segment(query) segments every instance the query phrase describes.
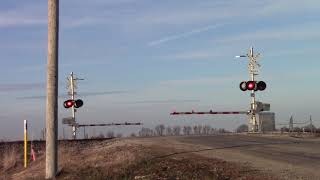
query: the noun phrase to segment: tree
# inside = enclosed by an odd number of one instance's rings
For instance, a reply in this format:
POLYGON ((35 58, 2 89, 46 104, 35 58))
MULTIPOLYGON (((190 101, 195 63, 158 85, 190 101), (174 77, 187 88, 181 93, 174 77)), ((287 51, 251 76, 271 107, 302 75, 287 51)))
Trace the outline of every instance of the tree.
POLYGON ((248 132, 248 125, 244 124, 241 124, 241 125, 237 127, 236 131, 237 133, 248 132))
POLYGON ((104 139, 105 137, 103 133, 101 131, 100 134, 95 138, 100 139, 104 139))
POLYGON ((219 128, 218 131, 219 134, 227 133, 228 131, 223 128, 219 128))
POLYGON ((190 135, 192 131, 192 128, 189 126, 185 126, 184 125, 183 130, 184 135, 190 135))
POLYGON ((161 136, 163 136, 165 128, 165 127, 162 123, 161 125, 157 125, 155 128, 156 135, 161 136))
POLYGON ((167 126, 166 129, 166 135, 169 136, 173 135, 173 131, 171 127, 169 126, 167 126))
POLYGON ((316 128, 313 124, 309 124, 309 125, 303 127, 306 133, 307 132, 315 132, 316 128))
POLYGON ((288 128, 284 126, 285 127, 281 127, 280 129, 281 133, 285 132, 289 132, 289 128, 288 128))
POLYGON ((210 133, 211 134, 218 134, 218 130, 215 128, 211 128, 210 133))
POLYGON ((194 133, 194 134, 199 135, 201 134, 202 130, 202 126, 200 125, 196 125, 193 127, 194 133))
POLYGON ((301 133, 302 131, 303 130, 299 127, 294 127, 293 130, 293 132, 296 132, 301 133))
POLYGON ((173 134, 176 136, 180 135, 181 130, 180 126, 174 126, 173 129, 173 134))
POLYGON ((149 128, 144 128, 144 127, 138 132, 140 133, 138 133, 140 137, 143 137, 154 136, 154 131, 153 130, 149 128))
POLYGON ((114 137, 114 132, 112 131, 108 131, 106 135, 106 138, 114 138, 115 136, 114 137))
POLYGON ((211 127, 209 126, 211 125, 206 125, 202 128, 202 132, 205 136, 206 135, 210 134, 211 127))

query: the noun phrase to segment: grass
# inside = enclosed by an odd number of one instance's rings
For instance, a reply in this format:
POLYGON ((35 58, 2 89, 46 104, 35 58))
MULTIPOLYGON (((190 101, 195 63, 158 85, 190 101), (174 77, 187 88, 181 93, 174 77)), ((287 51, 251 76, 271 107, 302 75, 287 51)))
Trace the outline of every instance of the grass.
POLYGON ((12 146, 6 145, 5 146, 2 153, 0 160, 2 168, 1 169, 5 172, 17 166, 17 164, 19 156, 18 150, 16 146, 12 146))

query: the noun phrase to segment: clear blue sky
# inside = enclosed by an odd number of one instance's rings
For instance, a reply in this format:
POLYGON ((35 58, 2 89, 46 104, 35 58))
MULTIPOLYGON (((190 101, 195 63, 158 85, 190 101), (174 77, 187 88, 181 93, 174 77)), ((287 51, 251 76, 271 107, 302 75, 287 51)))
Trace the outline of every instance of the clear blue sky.
MULTIPOLYGON (((170 117, 169 113, 174 109, 181 111, 192 110, 247 110, 249 106, 249 93, 244 93, 239 90, 239 82, 248 79, 246 59, 235 59, 234 55, 245 54, 251 45, 262 54, 261 62, 262 68, 258 78, 268 83, 266 91, 258 93, 258 100, 271 103, 271 109, 275 112, 278 123, 287 122, 290 116, 294 115, 296 121, 305 121, 312 115, 316 125, 320 126, 319 102, 320 78, 319 44, 320 36, 320 1, 316 0, 275 0, 204 0, 200 1, 182 0, 163 0, 159 1, 141 0, 60 0, 59 94, 66 95, 66 77, 72 71, 85 80, 79 83, 79 93, 119 92, 110 94, 83 97, 85 105, 77 112, 79 123, 139 121, 150 127, 156 124, 182 125, 209 124, 214 127, 235 128, 240 124, 246 122, 245 117, 233 116, 204 116, 170 117)), ((22 139, 23 119, 28 119, 33 136, 37 137, 45 124, 45 99, 24 98, 45 95, 47 52, 47 1, 41 0, 7 0, 0 3, 0 60, 1 64, 0 79, 0 138, 15 139, 22 139)), ((59 103, 59 124, 63 117, 70 116, 70 112, 62 107, 63 97, 59 103)), ((111 129, 124 131, 131 129, 118 127, 111 129)))

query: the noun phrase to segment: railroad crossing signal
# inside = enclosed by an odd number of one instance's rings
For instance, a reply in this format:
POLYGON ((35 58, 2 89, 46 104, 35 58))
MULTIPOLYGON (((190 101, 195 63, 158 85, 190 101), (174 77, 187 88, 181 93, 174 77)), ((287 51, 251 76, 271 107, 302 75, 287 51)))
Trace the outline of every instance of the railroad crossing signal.
POLYGON ((75 100, 69 99, 70 100, 66 100, 63 105, 64 105, 65 108, 69 108, 74 106, 76 108, 81 108, 79 107, 83 106, 83 101, 80 99, 75 100))
POLYGON ((257 91, 259 91, 257 90, 262 91, 266 89, 266 83, 263 81, 245 81, 241 82, 239 86, 242 91, 250 90, 250 91, 252 90, 257 91))

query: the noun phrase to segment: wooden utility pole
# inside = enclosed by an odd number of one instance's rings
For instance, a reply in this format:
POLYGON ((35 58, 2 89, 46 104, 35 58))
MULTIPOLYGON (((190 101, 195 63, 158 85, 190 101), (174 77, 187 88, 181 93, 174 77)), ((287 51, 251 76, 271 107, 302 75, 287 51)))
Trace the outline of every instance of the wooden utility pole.
POLYGON ((57 172, 57 164, 58 155, 57 150, 58 140, 57 142, 58 134, 58 53, 59 15, 59 0, 48 0, 48 53, 47 76, 47 91, 46 114, 46 172, 45 179, 51 179, 55 177, 57 172))

